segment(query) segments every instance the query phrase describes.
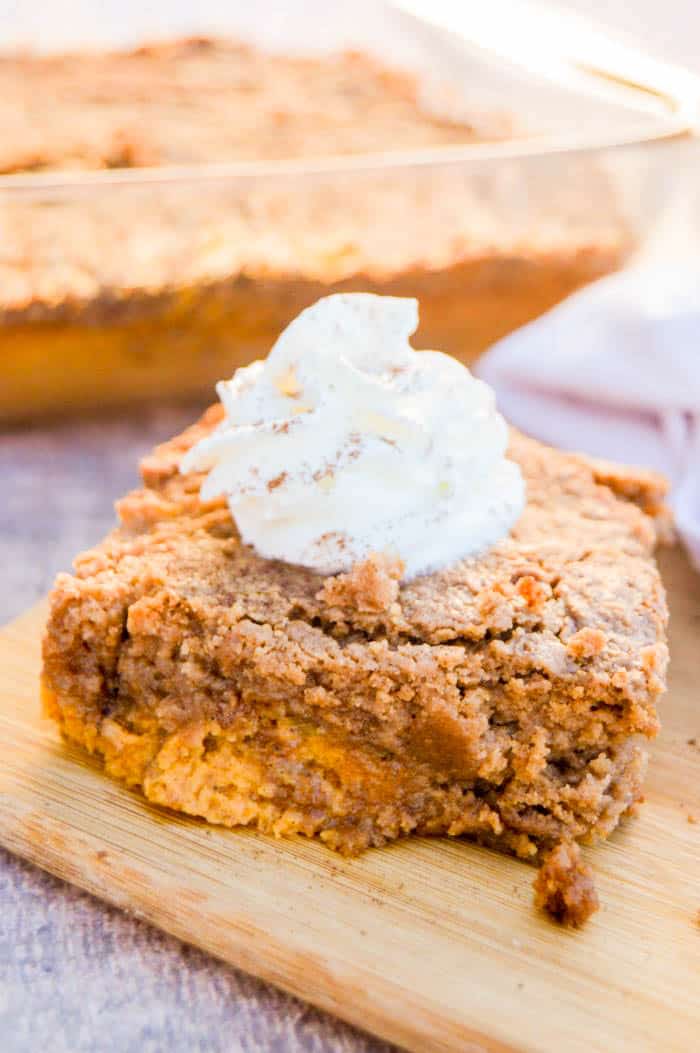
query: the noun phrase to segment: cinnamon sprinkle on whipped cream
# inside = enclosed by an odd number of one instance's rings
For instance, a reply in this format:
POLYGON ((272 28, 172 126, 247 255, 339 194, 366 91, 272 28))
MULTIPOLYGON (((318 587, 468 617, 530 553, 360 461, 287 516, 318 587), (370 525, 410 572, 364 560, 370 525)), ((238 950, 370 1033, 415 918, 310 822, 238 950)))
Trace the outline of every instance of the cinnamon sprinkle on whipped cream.
POLYGON ((519 517, 525 504, 525 486, 518 466, 506 457, 508 427, 496 409, 492 390, 455 359, 437 351, 414 351, 408 340, 418 326, 418 301, 360 293, 330 295, 301 313, 279 337, 267 359, 238 370, 232 379, 216 385, 227 415, 217 430, 192 448, 182 461, 182 472, 210 469, 201 491, 203 500, 225 495, 243 540, 264 557, 304 565, 326 575, 346 571, 373 552, 388 552, 403 560, 407 579, 433 571, 490 547, 505 536, 519 517))

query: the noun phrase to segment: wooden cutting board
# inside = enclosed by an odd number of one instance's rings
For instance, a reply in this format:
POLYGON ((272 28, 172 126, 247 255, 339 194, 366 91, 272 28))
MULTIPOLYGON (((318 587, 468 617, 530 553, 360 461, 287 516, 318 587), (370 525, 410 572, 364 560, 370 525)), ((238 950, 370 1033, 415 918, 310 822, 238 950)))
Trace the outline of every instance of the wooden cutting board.
POLYGON ((39 717, 37 683, 43 605, 29 612, 0 633, 0 843, 54 873, 192 943, 369 1030, 416 1051, 506 1051, 686 1053, 700 1046, 700 581, 676 549, 662 560, 672 602, 672 689, 663 704, 664 730, 653 750, 644 809, 606 844, 587 852, 597 874, 602 909, 580 933, 560 929, 532 910, 532 868, 467 843, 413 839, 346 861, 317 844, 300 840, 278 842, 252 833, 218 829, 159 810, 105 777, 87 757, 61 742, 52 724, 39 717))

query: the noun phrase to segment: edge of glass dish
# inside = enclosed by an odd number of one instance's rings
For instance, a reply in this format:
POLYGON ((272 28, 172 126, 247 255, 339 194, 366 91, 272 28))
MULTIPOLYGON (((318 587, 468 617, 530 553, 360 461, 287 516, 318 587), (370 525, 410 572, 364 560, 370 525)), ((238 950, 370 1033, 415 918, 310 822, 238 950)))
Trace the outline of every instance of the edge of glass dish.
MULTIPOLYGON (((656 59, 624 43, 608 38, 603 30, 578 16, 546 15, 534 0, 492 0, 499 9, 534 11, 547 32, 547 47, 537 57, 527 56, 527 72, 557 87, 592 94, 618 105, 621 112, 630 111, 629 119, 622 117, 613 130, 602 127, 600 132, 535 134, 508 139, 416 150, 260 161, 235 161, 176 166, 91 170, 57 170, 0 176, 0 194, 77 194, 109 188, 188 184, 299 181, 422 169, 481 165, 508 159, 515 160, 566 154, 571 156, 657 144, 690 137, 700 129, 700 78, 682 67, 656 59)), ((442 5, 414 0, 400 0, 389 5, 426 27, 449 38, 451 44, 469 43, 497 55, 498 59, 523 68, 522 46, 489 39, 489 26, 470 29, 471 37, 463 36, 440 17, 442 5)))

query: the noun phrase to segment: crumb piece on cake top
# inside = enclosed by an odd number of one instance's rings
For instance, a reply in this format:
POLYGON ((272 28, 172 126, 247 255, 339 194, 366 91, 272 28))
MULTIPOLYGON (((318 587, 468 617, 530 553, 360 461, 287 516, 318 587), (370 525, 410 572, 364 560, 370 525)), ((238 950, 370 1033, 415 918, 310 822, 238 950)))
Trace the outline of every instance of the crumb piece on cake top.
POLYGON ((370 613, 386 611, 396 602, 399 594, 399 584, 404 572, 404 564, 400 558, 384 553, 372 553, 367 559, 356 563, 348 573, 332 576, 327 578, 317 596, 318 600, 327 607, 353 610, 370 613))

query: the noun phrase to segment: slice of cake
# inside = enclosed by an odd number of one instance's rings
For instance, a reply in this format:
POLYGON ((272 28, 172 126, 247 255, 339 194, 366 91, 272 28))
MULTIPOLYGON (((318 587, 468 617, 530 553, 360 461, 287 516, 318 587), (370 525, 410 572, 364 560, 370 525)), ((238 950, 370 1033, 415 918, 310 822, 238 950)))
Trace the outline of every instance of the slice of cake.
POLYGON ((392 341, 383 333, 376 356, 346 321, 334 330, 342 354, 330 359, 324 328, 317 328, 319 357, 307 368, 312 329, 286 333, 271 356, 220 388, 224 403, 142 461, 143 487, 118 502, 119 527, 56 581, 44 644, 43 688, 46 707, 67 736, 103 759, 106 771, 141 789, 150 801, 225 825, 251 825, 275 834, 318 835, 331 847, 350 854, 410 833, 466 835, 530 859, 563 841, 605 838, 640 797, 646 757, 642 742, 658 731, 656 704, 666 685, 666 600, 652 552, 665 523, 662 479, 561 453, 513 432, 506 461, 484 459, 494 418, 473 378, 451 398, 426 398, 414 368, 428 385, 441 369, 468 371, 441 356, 414 362, 383 350, 392 341), (466 472, 466 498, 485 511, 521 472, 526 494, 523 512, 499 539, 430 573, 419 572, 454 535, 448 484, 458 493, 466 472), (434 468, 435 502, 448 501, 446 520, 416 498, 410 537, 398 531, 381 554, 355 550, 366 524, 405 522, 389 502, 417 496, 425 465, 434 468), (312 387, 322 362, 333 368, 348 416, 366 432, 333 430, 338 410, 312 387), (365 497, 384 456, 406 464, 382 507, 365 497), (271 558, 243 541, 228 506, 234 507, 241 532, 259 548, 272 545, 273 526, 298 563, 271 558), (306 476, 307 456, 316 457, 325 439, 334 467, 306 476), (347 532, 325 530, 334 509, 347 507, 347 532), (461 438, 453 430, 466 403, 474 407, 461 438), (352 479, 357 506, 344 505, 343 478, 352 479), (318 543, 310 548, 303 530, 313 520, 318 543), (430 435, 426 422, 431 412, 443 423, 430 435), (456 457, 460 468, 455 481, 444 473, 456 457), (346 571, 328 566, 352 552, 346 571), (237 489, 221 479, 234 465, 237 489), (357 386, 341 386, 343 365, 357 386), (299 494, 313 502, 298 516, 299 494), (310 445, 293 446, 295 429, 310 445), (288 468, 273 477, 280 456, 288 468), (226 496, 205 497, 222 485, 226 496), (288 419, 277 413, 288 402, 288 419))

